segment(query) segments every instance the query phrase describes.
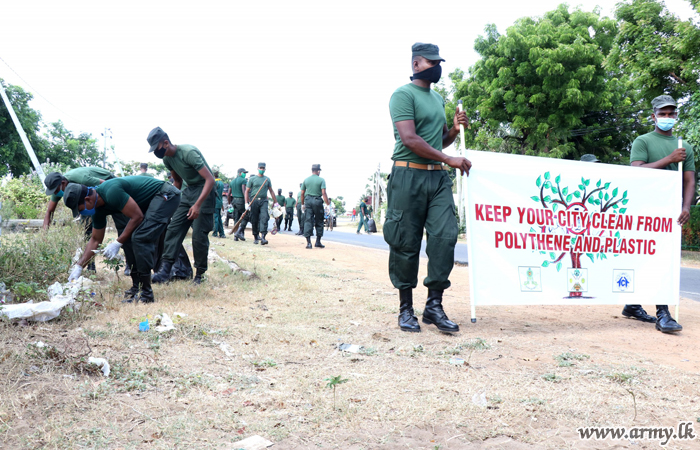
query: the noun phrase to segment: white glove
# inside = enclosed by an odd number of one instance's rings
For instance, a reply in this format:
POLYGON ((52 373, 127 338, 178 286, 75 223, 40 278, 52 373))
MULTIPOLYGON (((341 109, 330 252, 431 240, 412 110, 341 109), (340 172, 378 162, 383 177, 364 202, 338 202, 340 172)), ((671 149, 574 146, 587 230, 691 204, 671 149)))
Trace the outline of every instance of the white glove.
POLYGON ((301 208, 302 212, 305 212, 305 204, 304 206, 303 204, 301 208))
POLYGON ((76 280, 79 279, 82 273, 83 269, 84 268, 79 265, 74 265, 69 276, 68 281, 71 282, 76 280))
POLYGON ((120 249, 122 246, 122 244, 115 240, 107 245, 103 252, 103 256, 107 259, 111 259, 115 258, 118 254, 120 249))
POLYGON ((251 203, 248 203, 246 206, 245 210, 248 211, 249 211, 251 207, 251 203))
POLYGON ((276 208, 280 206, 279 205, 276 201, 273 206, 274 207, 276 208))

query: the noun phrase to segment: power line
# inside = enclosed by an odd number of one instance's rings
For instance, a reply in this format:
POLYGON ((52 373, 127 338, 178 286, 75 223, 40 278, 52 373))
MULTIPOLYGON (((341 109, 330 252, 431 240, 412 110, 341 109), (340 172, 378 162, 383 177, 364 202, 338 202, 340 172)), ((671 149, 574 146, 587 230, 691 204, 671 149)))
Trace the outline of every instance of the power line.
POLYGON ((49 100, 44 96, 30 84, 16 71, 0 56, 0 60, 32 90, 32 92, 39 96, 43 99, 49 104, 69 117, 75 120, 79 120, 74 117, 60 108, 55 105, 49 100))

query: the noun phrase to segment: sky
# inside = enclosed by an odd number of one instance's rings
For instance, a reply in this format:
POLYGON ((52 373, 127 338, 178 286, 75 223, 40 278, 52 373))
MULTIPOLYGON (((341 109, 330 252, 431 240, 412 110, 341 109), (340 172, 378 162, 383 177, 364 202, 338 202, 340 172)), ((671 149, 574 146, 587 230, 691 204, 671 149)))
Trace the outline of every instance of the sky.
MULTIPOLYGON (((501 34, 520 17, 539 16, 557 7, 562 1, 544 0, 529 2, 507 0, 419 2, 415 1, 365 1, 341 2, 317 1, 216 2, 148 1, 15 1, 4 4, 0 32, 0 77, 35 94, 31 106, 41 112, 46 124, 60 119, 73 133, 90 132, 103 148, 102 132, 109 127, 112 138, 108 141, 122 161, 159 162, 148 150, 146 138, 151 129, 160 125, 176 144, 193 144, 201 150, 210 166, 218 166, 231 177, 241 166, 252 172, 259 162, 266 162, 273 188, 297 192, 299 183, 311 173, 311 164, 320 163, 330 197, 344 196, 350 207, 364 192, 368 177, 380 166, 382 171, 390 172, 394 138, 388 107, 390 96, 397 87, 409 82, 412 43, 429 42, 440 46, 444 76, 459 67, 466 71, 479 59, 472 47, 476 38, 492 22, 501 34)), ((587 12, 599 5, 602 16, 612 16, 616 0, 569 2, 587 12)), ((667 0, 668 9, 685 20, 694 14, 686 0, 667 0)))

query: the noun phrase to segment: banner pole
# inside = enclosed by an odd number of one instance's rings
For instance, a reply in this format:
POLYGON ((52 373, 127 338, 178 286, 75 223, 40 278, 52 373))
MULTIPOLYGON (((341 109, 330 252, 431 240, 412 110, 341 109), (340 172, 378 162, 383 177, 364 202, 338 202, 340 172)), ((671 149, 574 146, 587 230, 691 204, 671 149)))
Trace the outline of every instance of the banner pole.
MULTIPOLYGON (((683 197, 683 188, 684 190, 683 183, 683 162, 682 160, 679 164, 679 169, 681 176, 681 200, 683 197)), ((679 319, 679 315, 680 297, 677 306, 676 304, 675 313, 675 320, 678 321, 679 319)), ((678 141, 678 148, 682 148, 683 146, 683 140, 679 136, 678 141)))
MULTIPOLYGON (((470 282, 470 297, 471 323, 476 323, 476 308, 474 294, 472 255, 472 245, 468 215, 466 212, 468 208, 468 202, 466 201, 468 188, 468 177, 462 177, 458 186, 460 193, 460 204, 463 205, 463 210, 460 210, 460 215, 464 214, 464 221, 467 241, 468 259, 467 263, 470 282)), ((462 148, 462 152, 458 152, 461 156, 466 157, 466 148, 464 134, 464 126, 460 123, 460 143, 462 148)), ((458 111, 463 112, 463 102, 460 98, 458 101, 458 111)))

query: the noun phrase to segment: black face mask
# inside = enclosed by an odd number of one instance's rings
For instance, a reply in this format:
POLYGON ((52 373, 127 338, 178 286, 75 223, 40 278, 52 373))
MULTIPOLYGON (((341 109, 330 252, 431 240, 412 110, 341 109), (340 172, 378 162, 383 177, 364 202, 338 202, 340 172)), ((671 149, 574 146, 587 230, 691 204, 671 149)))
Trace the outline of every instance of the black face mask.
POLYGON ((441 76, 441 67, 439 64, 420 72, 414 74, 410 79, 413 80, 417 80, 417 79, 430 81, 428 82, 432 83, 436 83, 440 80, 441 76))
POLYGON ((161 159, 165 156, 166 150, 165 148, 159 148, 154 151, 154 155, 158 158, 161 159))

